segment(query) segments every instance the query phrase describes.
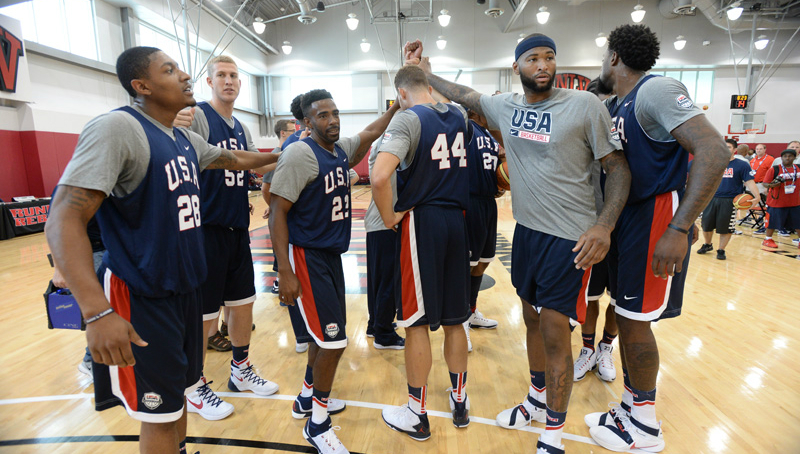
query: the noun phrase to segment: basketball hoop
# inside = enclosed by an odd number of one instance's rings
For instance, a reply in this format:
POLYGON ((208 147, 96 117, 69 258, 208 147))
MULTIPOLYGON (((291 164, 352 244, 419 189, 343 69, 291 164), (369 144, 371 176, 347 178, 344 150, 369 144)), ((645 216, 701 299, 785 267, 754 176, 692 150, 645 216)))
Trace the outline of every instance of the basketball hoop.
POLYGON ((745 133, 747 137, 750 142, 753 142, 756 136, 756 135, 759 131, 760 130, 756 128, 754 129, 747 129, 746 128, 745 133))

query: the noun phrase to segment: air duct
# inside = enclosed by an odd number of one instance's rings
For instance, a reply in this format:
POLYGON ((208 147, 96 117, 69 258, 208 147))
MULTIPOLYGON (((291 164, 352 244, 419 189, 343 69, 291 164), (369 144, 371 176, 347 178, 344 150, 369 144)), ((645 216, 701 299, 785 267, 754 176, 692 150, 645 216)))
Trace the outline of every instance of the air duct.
POLYGON ((795 6, 787 15, 787 19, 780 21, 773 18, 783 15, 780 11, 770 11, 766 10, 754 11, 744 10, 745 18, 735 21, 728 21, 726 14, 722 11, 720 2, 713 0, 660 0, 658 5, 661 15, 666 18, 674 18, 685 14, 702 13, 714 25, 725 30, 729 29, 734 33, 745 31, 751 31, 752 25, 751 17, 746 14, 759 14, 756 25, 758 30, 765 29, 775 30, 779 28, 785 30, 795 30, 799 25, 799 7, 795 6))
POLYGON ((308 0, 296 0, 300 10, 300 14, 297 19, 303 24, 308 25, 313 23, 317 20, 316 16, 311 14, 311 9, 308 3, 308 0))

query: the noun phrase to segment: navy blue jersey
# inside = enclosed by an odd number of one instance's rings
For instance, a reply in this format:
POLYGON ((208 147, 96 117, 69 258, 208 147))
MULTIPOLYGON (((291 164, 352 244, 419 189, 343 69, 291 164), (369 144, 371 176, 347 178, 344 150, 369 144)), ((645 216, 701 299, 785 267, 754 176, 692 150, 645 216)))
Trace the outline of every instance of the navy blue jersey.
POLYGON ((748 163, 739 159, 735 159, 730 161, 725 171, 720 185, 713 197, 734 197, 740 194, 744 193, 744 182, 754 179, 751 167, 748 163))
POLYGON ((469 176, 466 145, 470 146, 471 132, 467 130, 464 116, 455 106, 447 104, 448 112, 442 112, 420 105, 407 109, 419 116, 421 127, 420 138, 411 164, 402 170, 397 169, 397 185, 398 199, 394 209, 399 212, 423 205, 435 205, 457 207, 466 210, 469 204, 469 176))
POLYGON ((303 140, 314 152, 319 168, 317 177, 304 188, 288 213, 287 218, 289 233, 289 242, 293 245, 308 248, 321 249, 340 254, 348 251, 351 229, 350 182, 348 176, 349 167, 347 154, 339 146, 335 145, 335 155, 323 148, 310 137, 303 140))
POLYGON ((641 86, 654 76, 650 75, 643 78, 626 97, 610 104, 608 108, 613 121, 613 126, 617 129, 630 169, 632 178, 628 204, 635 203, 661 194, 683 189, 686 183, 689 154, 676 140, 658 141, 651 138, 644 132, 636 117, 635 110, 636 97, 641 86))
POLYGON ((491 136, 489 132, 474 121, 469 121, 472 127, 473 138, 468 149, 468 166, 470 177, 470 195, 476 197, 494 197, 498 191, 497 184, 496 169, 498 165, 499 143, 491 136))
POLYGON ((161 298, 193 291, 205 280, 207 272, 203 247, 198 159, 195 151, 185 135, 174 127, 175 141, 130 106, 119 109, 128 113, 138 120, 147 135, 150 151, 148 170, 140 185, 131 193, 122 197, 111 195, 104 200, 96 215, 107 251, 103 262, 127 284, 132 293, 152 298, 161 298))
MULTIPOLYGON (((203 224, 242 229, 248 229, 250 221, 248 199, 248 172, 223 169, 211 169, 203 172, 201 176, 203 224)), ((201 102, 196 105, 204 111, 209 127, 209 133, 208 142, 222 148, 233 150, 247 150, 247 140, 242 125, 234 118, 234 128, 229 127, 223 118, 206 102, 201 102)))
POLYGON ((292 143, 296 142, 296 141, 300 140, 300 136, 302 132, 302 130, 297 130, 297 131, 287 138, 283 144, 281 145, 281 149, 282 151, 292 143))

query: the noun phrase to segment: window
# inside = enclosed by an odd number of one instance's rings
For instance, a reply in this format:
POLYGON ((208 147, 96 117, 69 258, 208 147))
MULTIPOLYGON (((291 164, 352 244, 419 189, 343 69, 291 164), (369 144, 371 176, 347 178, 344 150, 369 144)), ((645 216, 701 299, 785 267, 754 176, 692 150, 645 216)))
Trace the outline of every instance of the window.
POLYGON ((650 71, 654 75, 660 75, 673 78, 681 82, 687 89, 691 98, 695 103, 700 104, 708 103, 712 102, 712 97, 714 74, 714 70, 666 70, 664 71, 650 71))
POLYGON ((94 60, 98 60, 98 53, 93 0, 34 0, 0 8, 0 13, 16 19, 22 23, 23 39, 31 41, 53 48, 94 60))

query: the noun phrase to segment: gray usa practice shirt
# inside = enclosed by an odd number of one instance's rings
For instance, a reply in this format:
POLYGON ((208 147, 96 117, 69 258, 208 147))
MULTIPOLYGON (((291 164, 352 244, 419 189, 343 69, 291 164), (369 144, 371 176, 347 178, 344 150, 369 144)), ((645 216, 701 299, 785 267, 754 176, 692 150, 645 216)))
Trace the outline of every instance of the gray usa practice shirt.
POLYGON ((597 218, 593 185, 591 181, 592 166, 594 162, 623 147, 612 131, 612 120, 606 108, 593 93, 575 90, 555 88, 549 98, 530 105, 522 94, 508 93, 495 96, 483 95, 479 101, 491 129, 499 129, 503 136, 510 176, 513 216, 517 222, 528 228, 561 238, 575 241, 587 230, 595 224, 597 218))

